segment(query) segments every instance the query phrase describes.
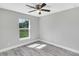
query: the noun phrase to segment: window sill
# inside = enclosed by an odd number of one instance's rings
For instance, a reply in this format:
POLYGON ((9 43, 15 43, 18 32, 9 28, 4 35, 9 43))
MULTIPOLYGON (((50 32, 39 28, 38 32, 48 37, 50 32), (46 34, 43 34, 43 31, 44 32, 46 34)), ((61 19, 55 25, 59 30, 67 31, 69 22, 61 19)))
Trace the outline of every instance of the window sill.
POLYGON ((24 38, 20 38, 21 41, 25 40, 30 39, 30 37, 26 37, 24 38))

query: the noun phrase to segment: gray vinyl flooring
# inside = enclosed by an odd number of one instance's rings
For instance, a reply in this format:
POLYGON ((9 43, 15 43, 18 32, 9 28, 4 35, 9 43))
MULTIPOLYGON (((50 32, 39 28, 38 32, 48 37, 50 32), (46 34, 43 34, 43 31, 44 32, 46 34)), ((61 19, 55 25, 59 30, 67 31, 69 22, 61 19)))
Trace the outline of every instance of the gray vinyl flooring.
MULTIPOLYGON (((28 49, 27 45, 22 46, 17 48, 12 49, 5 52, 0 53, 0 56, 79 56, 79 54, 66 50, 52 45, 42 42, 38 41, 39 42, 33 42, 36 43, 43 44, 47 44, 47 46, 41 49, 29 48, 28 49)), ((31 44, 33 44, 32 42, 31 44)), ((28 45, 29 45, 29 44, 28 43, 28 45)))

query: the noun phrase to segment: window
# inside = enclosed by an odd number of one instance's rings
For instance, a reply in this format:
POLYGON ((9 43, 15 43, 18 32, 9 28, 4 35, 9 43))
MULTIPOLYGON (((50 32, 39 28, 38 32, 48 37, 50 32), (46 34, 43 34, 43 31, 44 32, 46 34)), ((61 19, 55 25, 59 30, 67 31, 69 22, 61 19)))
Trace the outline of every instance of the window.
POLYGON ((20 18, 19 21, 19 35, 20 39, 24 40, 25 39, 30 38, 30 21, 28 19, 24 18, 20 18))

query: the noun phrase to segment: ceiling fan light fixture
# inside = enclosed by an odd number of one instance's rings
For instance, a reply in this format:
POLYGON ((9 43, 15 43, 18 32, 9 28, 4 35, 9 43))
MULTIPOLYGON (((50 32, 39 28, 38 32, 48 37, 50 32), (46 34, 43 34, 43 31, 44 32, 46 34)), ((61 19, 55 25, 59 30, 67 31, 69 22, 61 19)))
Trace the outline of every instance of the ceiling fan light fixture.
POLYGON ((41 11, 39 10, 37 10, 37 13, 41 11))
POLYGON ((41 10, 37 10, 37 12, 40 16, 41 13, 41 10))

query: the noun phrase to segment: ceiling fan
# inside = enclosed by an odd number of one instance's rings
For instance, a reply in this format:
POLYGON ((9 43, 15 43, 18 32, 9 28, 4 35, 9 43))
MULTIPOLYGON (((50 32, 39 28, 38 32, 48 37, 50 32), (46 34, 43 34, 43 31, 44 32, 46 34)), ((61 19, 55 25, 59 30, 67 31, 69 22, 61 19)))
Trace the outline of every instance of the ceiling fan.
POLYGON ((47 9, 43 9, 43 7, 44 7, 48 4, 44 3, 41 3, 43 4, 37 4, 36 6, 26 5, 27 6, 34 9, 34 10, 27 12, 30 13, 35 11, 39 11, 38 13, 40 16, 41 12, 42 11, 49 12, 51 11, 47 9))

